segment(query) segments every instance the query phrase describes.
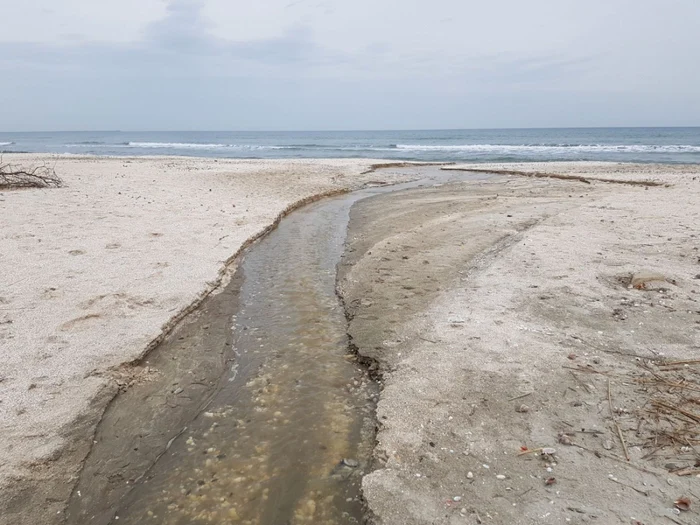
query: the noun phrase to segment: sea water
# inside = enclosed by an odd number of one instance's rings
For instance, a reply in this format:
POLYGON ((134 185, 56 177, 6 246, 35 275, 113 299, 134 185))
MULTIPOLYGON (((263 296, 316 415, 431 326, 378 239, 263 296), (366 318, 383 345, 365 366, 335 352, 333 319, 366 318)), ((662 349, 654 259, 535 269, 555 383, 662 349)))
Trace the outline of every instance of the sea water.
POLYGON ((700 163, 700 127, 686 128, 596 128, 380 131, 246 131, 212 132, 206 131, 156 132, 103 131, 77 132, 0 132, 0 152, 27 152, 129 156, 158 155, 174 155, 231 158, 287 159, 292 158, 372 158, 419 161, 490 162, 548 161, 588 160, 593 161, 687 163, 700 163))

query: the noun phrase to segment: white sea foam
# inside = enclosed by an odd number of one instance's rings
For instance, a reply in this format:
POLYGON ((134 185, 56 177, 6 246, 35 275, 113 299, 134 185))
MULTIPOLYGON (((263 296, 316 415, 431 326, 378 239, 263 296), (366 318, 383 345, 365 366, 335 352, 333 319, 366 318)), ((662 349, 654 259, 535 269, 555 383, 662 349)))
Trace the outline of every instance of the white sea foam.
POLYGON ((410 151, 446 151, 497 154, 555 153, 693 153, 700 153, 700 146, 686 145, 625 145, 603 144, 550 144, 516 145, 480 144, 448 145, 442 145, 398 144, 395 149, 410 151))
POLYGON ((260 150, 302 150, 325 149, 348 150, 352 150, 375 149, 371 147, 351 146, 353 147, 316 145, 312 144, 304 145, 249 145, 210 143, 176 143, 154 142, 129 142, 120 146, 125 147, 161 149, 203 149, 207 150, 218 149, 260 150))
POLYGON ((130 142, 122 146, 141 148, 166 149, 218 149, 239 148, 242 146, 230 145, 232 144, 204 143, 179 143, 157 142, 130 142))
MULTIPOLYGON (((700 146, 679 144, 665 145, 641 144, 585 144, 549 143, 511 145, 507 144, 388 144, 384 145, 370 144, 343 145, 337 144, 299 144, 277 145, 210 143, 129 141, 121 144, 83 143, 67 144, 68 147, 85 148, 111 148, 207 151, 228 151, 235 156, 235 152, 256 151, 292 150, 306 152, 319 150, 325 152, 341 151, 364 152, 388 152, 420 155, 429 153, 451 155, 460 158, 470 155, 477 156, 520 156, 525 158, 539 156, 572 158, 583 155, 591 156, 597 154, 700 154, 700 146)), ((4 143, 0 142, 0 146, 7 146, 15 143, 8 142, 4 143)))
POLYGON ((16 144, 13 142, 0 142, 0 146, 8 146, 16 144))

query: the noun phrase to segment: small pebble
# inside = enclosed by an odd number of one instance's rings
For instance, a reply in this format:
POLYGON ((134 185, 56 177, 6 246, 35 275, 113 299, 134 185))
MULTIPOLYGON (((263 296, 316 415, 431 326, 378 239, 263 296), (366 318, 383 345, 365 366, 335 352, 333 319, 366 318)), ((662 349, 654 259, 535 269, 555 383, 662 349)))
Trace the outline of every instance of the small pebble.
POLYGON ((495 477, 500 480, 505 480, 507 476, 500 474, 495 477))
POLYGON ((472 473, 471 471, 467 473, 467 478, 469 479, 473 479, 474 477, 473 471, 472 473))
POLYGON ((456 496, 452 498, 454 502, 458 502, 462 500, 463 499, 459 496, 456 496))
POLYGON ((559 442, 566 445, 571 445, 572 443, 570 436, 563 432, 561 432, 558 437, 559 442))

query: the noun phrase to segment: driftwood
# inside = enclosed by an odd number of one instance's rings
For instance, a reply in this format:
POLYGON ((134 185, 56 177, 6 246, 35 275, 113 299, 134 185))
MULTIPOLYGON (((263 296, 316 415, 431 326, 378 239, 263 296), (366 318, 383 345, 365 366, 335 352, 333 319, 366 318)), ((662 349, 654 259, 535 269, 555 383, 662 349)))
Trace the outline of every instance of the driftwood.
POLYGON ((0 190, 30 188, 38 188, 59 187, 62 185, 62 181, 56 173, 54 167, 45 164, 26 167, 5 163, 0 159, 0 190))

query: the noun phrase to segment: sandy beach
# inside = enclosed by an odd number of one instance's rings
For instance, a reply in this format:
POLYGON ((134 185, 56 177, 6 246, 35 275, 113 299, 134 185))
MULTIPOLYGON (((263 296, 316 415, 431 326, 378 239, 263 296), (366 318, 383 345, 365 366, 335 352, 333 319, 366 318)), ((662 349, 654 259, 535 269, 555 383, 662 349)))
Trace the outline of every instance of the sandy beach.
POLYGON ((170 158, 107 158, 4 155, 4 161, 24 165, 51 163, 66 184, 62 188, 0 192, 0 433, 0 523, 7 525, 60 523, 81 464, 88 453, 95 428, 110 398, 136 381, 146 381, 158 372, 130 365, 149 351, 172 326, 221 283, 243 245, 272 225, 281 213, 308 198, 355 188, 374 179, 368 160, 294 161, 238 161, 170 158))
MULTIPOLYGON (((688 411, 700 342, 700 166, 633 165, 591 162, 494 165, 453 165, 445 168, 490 171, 478 180, 391 193, 362 200, 352 207, 346 253, 339 269, 338 289, 346 305, 353 347, 378 376, 382 387, 377 413, 378 433, 373 465, 362 484, 370 519, 379 524, 460 523, 655 523, 666 518, 692 524, 696 511, 673 510, 680 497, 697 501, 694 420, 667 407, 688 411)), ((115 395, 157 383, 159 370, 140 360, 190 313, 197 315, 202 298, 225 288, 241 249, 297 204, 324 195, 410 179, 400 168, 370 169, 379 160, 251 161, 171 158, 111 158, 8 155, 4 160, 22 164, 54 163, 66 186, 58 188, 0 192, 0 394, 0 525, 64 523, 67 505, 105 408, 115 395)))
POLYGON ((499 175, 488 181, 397 193, 359 202, 354 208, 340 286, 349 308, 350 334, 356 347, 375 365, 384 385, 377 412, 379 428, 375 470, 363 479, 363 491, 376 524, 662 523, 695 523, 695 509, 684 510, 684 499, 698 501, 696 464, 698 363, 700 344, 700 171, 698 167, 555 163, 543 165, 494 165, 479 168, 532 174, 499 175), (659 182, 653 187, 622 183, 659 182))

